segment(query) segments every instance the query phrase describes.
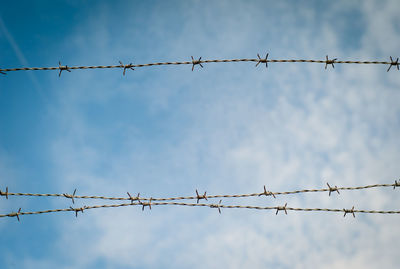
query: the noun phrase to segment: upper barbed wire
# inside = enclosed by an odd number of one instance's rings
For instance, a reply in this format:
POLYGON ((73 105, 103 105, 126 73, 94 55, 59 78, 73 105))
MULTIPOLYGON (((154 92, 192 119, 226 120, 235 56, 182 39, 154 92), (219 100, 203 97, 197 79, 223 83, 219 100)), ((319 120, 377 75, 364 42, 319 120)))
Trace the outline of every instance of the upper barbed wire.
POLYGON ((20 71, 50 70, 59 70, 59 76, 61 75, 61 71, 65 70, 70 72, 70 70, 85 69, 101 69, 120 68, 124 69, 124 73, 127 68, 131 69, 135 68, 155 66, 172 65, 192 65, 192 71, 195 65, 199 65, 202 67, 201 63, 217 63, 240 62, 257 62, 256 66, 260 63, 266 63, 266 67, 268 63, 318 63, 325 64, 325 70, 327 65, 340 64, 378 64, 389 65, 388 72, 393 65, 399 70, 399 66, 398 57, 395 61, 390 55, 390 61, 371 61, 337 60, 337 58, 330 60, 327 55, 325 60, 299 59, 268 59, 269 52, 265 59, 261 59, 258 54, 258 58, 230 59, 219 59, 201 60, 201 56, 198 60, 194 60, 193 55, 191 61, 162 62, 149 63, 145 64, 135 64, 123 65, 120 61, 120 65, 108 65, 86 66, 62 66, 59 61, 59 66, 53 67, 31 67, 9 68, 0 68, 0 73, 5 74, 5 72, 20 71))
POLYGON ((199 195, 198 191, 196 189, 196 196, 181 196, 177 197, 157 198, 153 198, 139 197, 140 193, 136 197, 132 196, 128 193, 128 197, 114 197, 100 196, 90 195, 92 196, 84 195, 75 195, 76 189, 74 191, 72 195, 64 193, 62 194, 55 194, 27 193, 15 193, 9 192, 7 187, 5 192, 0 190, 0 196, 4 196, 8 199, 9 196, 21 196, 44 197, 61 197, 71 199, 74 203, 74 199, 91 199, 114 200, 130 200, 131 202, 143 200, 162 201, 185 200, 197 200, 211 198, 236 198, 266 196, 272 196, 287 195, 303 193, 324 192, 328 192, 330 197, 332 192, 336 192, 340 195, 339 190, 358 190, 374 188, 394 187, 392 188, 400 187, 400 181, 395 180, 394 184, 377 184, 353 187, 332 187, 327 183, 328 188, 295 190, 291 191, 276 192, 266 191, 265 185, 262 192, 258 193, 240 194, 206 195, 206 191, 203 195, 199 195))

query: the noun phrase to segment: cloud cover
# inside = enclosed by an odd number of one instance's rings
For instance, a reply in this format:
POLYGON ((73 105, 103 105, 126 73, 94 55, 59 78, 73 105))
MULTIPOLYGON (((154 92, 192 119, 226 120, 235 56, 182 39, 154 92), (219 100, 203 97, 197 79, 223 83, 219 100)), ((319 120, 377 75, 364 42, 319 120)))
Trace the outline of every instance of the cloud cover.
MULTIPOLYGON (((398 72, 388 72, 384 66, 335 65, 335 70, 324 70, 321 64, 271 64, 255 68, 252 63, 206 65, 192 73, 189 66, 140 69, 130 72, 123 78, 115 70, 77 71, 49 82, 55 92, 52 106, 46 120, 54 125, 47 151, 52 168, 49 172, 54 181, 52 185, 60 192, 76 188, 86 193, 118 195, 127 191, 139 191, 145 196, 170 196, 193 193, 196 188, 213 193, 241 193, 261 191, 264 184, 274 191, 325 186, 327 181, 340 186, 361 185, 379 182, 392 182, 399 173, 399 91, 398 72)), ((75 221, 68 214, 54 217, 55 235, 52 254, 40 258, 30 255, 19 265, 26 267, 107 267, 184 268, 251 267, 302 268, 316 266, 326 268, 395 268, 398 236, 392 232, 397 226, 399 216, 359 215, 354 219, 334 214, 288 212, 287 216, 271 212, 224 210, 221 217, 216 210, 196 208, 154 207, 151 212, 141 212, 140 207, 87 212, 75 221)), ((373 1, 333 4, 314 2, 308 4, 223 1, 208 3, 194 1, 189 3, 158 3, 149 9, 134 4, 118 6, 116 14, 106 4, 97 6, 65 39, 66 60, 77 65, 115 62, 121 59, 137 63, 170 60, 187 60, 190 56, 208 58, 242 58, 270 52, 270 58, 323 58, 326 54, 343 59, 381 59, 397 53, 399 23, 396 1, 373 1)), ((396 209, 399 199, 397 192, 383 190, 343 193, 329 197, 325 194, 311 194, 246 201, 253 204, 281 205, 288 201, 289 206, 378 209, 396 209)), ((16 256, 9 255, 7 266, 15 263, 16 256)), ((65 207, 65 201, 54 201, 55 207, 65 207)))

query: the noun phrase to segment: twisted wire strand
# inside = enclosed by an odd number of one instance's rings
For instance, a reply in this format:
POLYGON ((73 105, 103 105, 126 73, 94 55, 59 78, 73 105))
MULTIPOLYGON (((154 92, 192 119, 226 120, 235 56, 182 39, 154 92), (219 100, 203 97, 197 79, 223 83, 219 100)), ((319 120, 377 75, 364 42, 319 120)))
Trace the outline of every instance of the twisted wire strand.
POLYGON ((62 197, 72 199, 91 199, 114 200, 132 200, 130 201, 139 200, 148 200, 152 199, 152 201, 163 201, 203 199, 210 198, 243 198, 245 197, 270 196, 287 195, 303 193, 324 192, 329 192, 329 194, 332 192, 342 190, 358 190, 374 188, 391 187, 400 187, 400 181, 396 181, 392 184, 376 184, 363 186, 351 187, 330 187, 328 183, 329 188, 313 189, 307 189, 290 191, 278 192, 269 192, 264 189, 264 191, 259 193, 241 194, 237 194, 229 195, 231 194, 215 195, 187 196, 174 197, 162 198, 153 198, 139 197, 139 194, 137 197, 133 197, 128 194, 128 197, 117 197, 97 196, 77 195, 66 194, 51 194, 29 193, 14 193, 8 192, 8 187, 6 192, 2 192, 0 189, 0 196, 21 196, 44 197, 62 197))
POLYGON ((388 211, 378 210, 360 210, 352 208, 353 209, 343 209, 321 208, 303 208, 287 207, 287 203, 285 206, 274 206, 264 207, 260 206, 240 205, 207 204, 201 203, 190 203, 170 202, 166 202, 144 203, 130 203, 114 204, 87 206, 76 208, 55 209, 39 211, 27 212, 21 212, 21 209, 17 212, 6 214, 1 214, 0 217, 18 217, 24 215, 31 215, 52 213, 63 212, 75 212, 77 217, 78 212, 84 212, 84 210, 92 209, 109 208, 113 208, 131 206, 150 206, 158 206, 169 205, 178 206, 201 207, 217 208, 221 213, 220 208, 235 209, 243 209, 266 210, 276 210, 276 214, 280 211, 285 211, 286 215, 288 211, 296 211, 309 212, 313 211, 324 212, 339 212, 347 214, 361 213, 370 214, 400 214, 400 210, 392 210, 388 211))
MULTIPOLYGON (((396 61, 391 60, 391 62, 387 61, 354 61, 328 60, 296 59, 265 59, 246 58, 242 59, 221 59, 201 60, 193 61, 161 62, 142 64, 131 64, 128 66, 134 68, 155 66, 170 65, 195 65, 203 63, 217 63, 238 62, 242 62, 283 63, 315 63, 330 64, 334 63, 341 64, 377 64, 390 65, 390 67, 393 65, 398 67, 399 63, 396 61)), ((0 69, 0 72, 23 71, 61 70, 92 69, 126 68, 126 65, 108 65, 86 66, 62 66, 60 65, 56 67, 31 67, 9 68, 4 68, 0 69)))

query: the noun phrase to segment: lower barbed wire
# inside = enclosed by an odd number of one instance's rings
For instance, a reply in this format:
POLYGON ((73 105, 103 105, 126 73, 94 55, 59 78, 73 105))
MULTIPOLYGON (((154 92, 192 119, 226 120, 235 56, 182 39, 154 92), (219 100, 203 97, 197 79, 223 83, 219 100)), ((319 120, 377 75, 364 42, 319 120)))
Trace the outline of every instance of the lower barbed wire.
MULTIPOLYGON (((273 210, 296 211, 301 211, 308 212, 312 211, 327 212, 353 213, 380 214, 400 214, 400 210, 392 210, 388 211, 380 210, 360 210, 352 208, 352 209, 312 208, 304 208, 288 207, 286 203, 284 206, 271 206, 265 207, 261 206, 241 205, 228 205, 208 203, 192 203, 170 202, 153 202, 150 206, 178 206, 201 207, 218 208, 220 212, 220 208, 233 209, 243 209, 266 210, 273 210)), ((53 209, 40 211, 24 212, 20 209, 18 213, 0 214, 0 217, 18 217, 22 215, 29 215, 42 214, 62 212, 66 212, 71 211, 76 213, 80 211, 93 209, 108 208, 114 208, 130 206, 140 206, 147 205, 150 203, 144 204, 142 201, 137 203, 133 203, 111 204, 101 205, 85 206, 78 208, 73 208, 73 207, 62 209, 53 209)))

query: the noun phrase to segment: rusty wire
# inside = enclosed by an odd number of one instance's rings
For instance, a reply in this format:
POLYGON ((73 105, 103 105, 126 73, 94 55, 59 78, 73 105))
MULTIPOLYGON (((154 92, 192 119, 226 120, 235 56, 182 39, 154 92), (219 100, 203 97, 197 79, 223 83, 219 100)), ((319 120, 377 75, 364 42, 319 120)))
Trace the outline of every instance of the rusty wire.
POLYGON ((59 61, 59 66, 53 67, 31 67, 9 68, 0 68, 0 73, 5 74, 5 72, 20 71, 55 70, 59 70, 59 75, 60 77, 63 70, 71 72, 71 70, 84 69, 99 69, 122 68, 124 76, 127 69, 131 69, 143 67, 173 65, 192 65, 192 72, 196 64, 203 68, 202 63, 217 63, 240 62, 256 62, 256 67, 261 63, 265 63, 267 68, 268 63, 318 63, 325 64, 325 68, 326 70, 328 65, 340 64, 376 64, 389 65, 388 72, 393 65, 399 70, 400 62, 399 64, 398 57, 395 61, 390 55, 390 61, 354 61, 350 60, 344 61, 335 59, 329 59, 327 55, 325 60, 299 59, 268 59, 269 53, 267 53, 266 58, 262 58, 257 54, 258 58, 230 59, 219 59, 201 60, 201 57, 197 60, 192 56, 190 61, 163 62, 159 62, 143 64, 134 64, 124 65, 120 60, 120 65, 108 65, 86 66, 62 66, 59 61))
POLYGON ((400 210, 392 210, 388 211, 378 210, 362 210, 354 209, 354 205, 351 209, 319 208, 302 208, 288 207, 286 202, 284 206, 272 206, 264 207, 260 206, 240 205, 222 205, 221 201, 217 204, 192 203, 170 202, 163 202, 143 203, 145 202, 132 203, 110 204, 78 207, 76 208, 72 207, 61 209, 55 209, 39 211, 27 212, 21 212, 21 207, 18 212, 14 212, 7 214, 1 214, 0 217, 17 217, 18 220, 20 220, 20 216, 26 215, 45 214, 49 213, 66 212, 75 212, 75 216, 77 217, 79 212, 83 213, 84 210, 104 208, 113 208, 131 206, 142 206, 142 211, 146 205, 150 207, 167 205, 172 206, 206 207, 213 208, 217 208, 220 214, 222 208, 231 209, 243 209, 266 210, 276 210, 276 216, 279 211, 284 211, 286 215, 288 211, 294 211, 309 212, 313 211, 322 212, 333 212, 344 213, 344 217, 348 214, 352 214, 355 218, 355 213, 376 214, 400 214, 400 210))
POLYGON ((91 199, 114 200, 130 200, 132 204, 134 200, 135 201, 145 200, 160 201, 187 200, 197 200, 198 203, 200 199, 217 198, 240 198, 249 197, 268 196, 272 196, 275 198, 279 195, 287 195, 303 193, 324 192, 328 192, 330 197, 332 192, 336 192, 340 195, 339 190, 358 190, 374 188, 393 187, 393 189, 400 186, 400 181, 395 180, 395 182, 391 184, 376 184, 363 186, 351 187, 332 187, 327 183, 328 188, 295 190, 293 191, 275 192, 267 191, 265 186, 261 193, 240 194, 236 194, 230 195, 231 194, 215 195, 207 195, 205 191, 203 195, 199 194, 196 189, 196 196, 182 196, 178 197, 158 198, 153 198, 140 197, 140 192, 136 197, 132 196, 127 191, 128 197, 114 197, 98 196, 76 195, 76 188, 72 194, 51 194, 29 193, 15 193, 9 192, 7 187, 5 192, 0 190, 0 196, 4 196, 8 199, 9 196, 21 196, 44 197, 62 197, 71 199, 74 204, 74 199, 91 199))

